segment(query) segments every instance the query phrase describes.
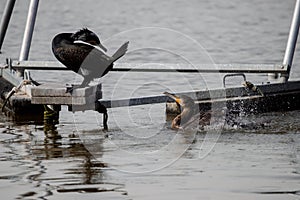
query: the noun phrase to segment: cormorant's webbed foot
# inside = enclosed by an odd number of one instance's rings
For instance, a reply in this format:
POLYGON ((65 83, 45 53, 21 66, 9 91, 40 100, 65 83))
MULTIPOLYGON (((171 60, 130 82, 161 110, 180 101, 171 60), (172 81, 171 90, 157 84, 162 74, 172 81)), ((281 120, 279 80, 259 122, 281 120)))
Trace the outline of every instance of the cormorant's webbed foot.
POLYGON ((66 93, 71 93, 72 95, 73 89, 73 85, 69 86, 71 85, 67 85, 66 88, 66 93))
POLYGON ((85 77, 83 81, 79 87, 80 88, 84 88, 88 86, 90 82, 90 80, 89 79, 85 77))
POLYGON ((67 85, 66 93, 71 93, 72 95, 72 92, 76 89, 80 88, 84 88, 87 87, 90 81, 86 79, 84 79, 82 83, 79 85, 73 85, 73 83, 70 87, 70 85, 67 85))
POLYGON ((83 88, 86 86, 78 85, 70 85, 72 86, 67 86, 66 89, 66 93, 68 93, 72 94, 75 89, 83 88))

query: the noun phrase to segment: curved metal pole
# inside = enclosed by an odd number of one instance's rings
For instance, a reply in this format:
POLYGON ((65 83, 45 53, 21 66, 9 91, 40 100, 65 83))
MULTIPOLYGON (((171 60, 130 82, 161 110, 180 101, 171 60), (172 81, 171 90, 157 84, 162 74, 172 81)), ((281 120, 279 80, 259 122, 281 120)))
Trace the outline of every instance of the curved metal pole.
POLYGON ((8 26, 11 16, 15 3, 16 0, 7 0, 3 14, 0 25, 0 52, 1 54, 1 50, 4 39, 8 26))
POLYGON ((286 49, 283 61, 283 65, 287 66, 287 73, 283 74, 281 74, 281 82, 287 82, 289 78, 290 72, 292 65, 293 58, 296 46, 298 34, 299 33, 300 17, 300 0, 296 0, 296 3, 292 21, 290 31, 286 49))

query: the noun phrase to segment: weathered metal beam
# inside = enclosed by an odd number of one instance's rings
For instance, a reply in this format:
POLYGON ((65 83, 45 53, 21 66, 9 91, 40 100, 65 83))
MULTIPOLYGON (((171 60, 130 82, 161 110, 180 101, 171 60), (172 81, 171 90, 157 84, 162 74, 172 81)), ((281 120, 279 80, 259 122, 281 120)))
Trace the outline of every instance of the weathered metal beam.
POLYGON ((269 73, 274 71, 279 72, 279 71, 284 72, 286 71, 286 67, 280 65, 250 64, 199 64, 195 66, 190 65, 186 64, 158 64, 154 67, 155 63, 148 66, 144 64, 145 65, 139 65, 142 67, 134 67, 118 65, 114 67, 112 71, 127 72, 169 72, 192 73, 269 73))
MULTIPOLYGON (((252 98, 254 96, 264 98, 260 94, 252 91, 248 91, 243 87, 235 87, 237 88, 216 89, 212 90, 185 92, 177 93, 175 94, 182 95, 186 95, 190 96, 194 98, 196 102, 206 102, 219 101, 240 100, 252 98)), ((159 96, 138 97, 127 99, 121 99, 107 100, 103 99, 99 100, 101 104, 108 108, 121 107, 141 105, 145 104, 162 103, 166 102, 167 100, 171 100, 167 96, 163 95, 157 95, 159 96)), ((278 95, 291 92, 300 93, 300 81, 295 81, 291 82, 283 83, 260 85, 255 85, 263 92, 264 96, 278 95)))
MULTIPOLYGON (((285 73, 287 69, 287 66, 280 65, 274 64, 199 64, 194 66, 187 64, 170 64, 152 63, 146 64, 128 63, 120 64, 116 63, 112 71, 125 72, 170 72, 193 73, 285 73)), ((17 69, 42 70, 68 70, 65 66, 58 62, 54 61, 12 61, 12 68, 17 69)))
POLYGON ((166 102, 166 101, 170 98, 164 95, 160 95, 158 96, 153 96, 141 97, 126 99, 107 100, 99 100, 101 104, 105 106, 107 108, 122 107, 133 106, 149 104, 162 103, 166 102))
POLYGON ((13 61, 11 67, 15 69, 21 69, 38 70, 69 70, 64 65, 59 62, 55 61, 13 61))
POLYGON ((11 84, 15 86, 19 85, 20 83, 23 79, 21 77, 17 76, 16 72, 13 70, 11 70, 7 68, 8 69, 0 69, 0 77, 2 77, 11 84))
POLYGON ((1 54, 1 50, 2 46, 6 33, 8 26, 12 13, 15 3, 16 0, 7 0, 3 14, 0 24, 0 52, 1 54))

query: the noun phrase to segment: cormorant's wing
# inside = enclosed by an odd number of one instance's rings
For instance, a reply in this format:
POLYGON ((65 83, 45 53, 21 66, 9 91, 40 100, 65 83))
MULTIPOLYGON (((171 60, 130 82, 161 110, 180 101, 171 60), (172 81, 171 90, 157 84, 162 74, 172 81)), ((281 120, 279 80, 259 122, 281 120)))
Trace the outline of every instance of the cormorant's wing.
POLYGON ((107 56, 107 59, 112 59, 113 61, 114 62, 120 58, 127 52, 128 48, 129 41, 126 42, 120 47, 119 48, 111 57, 105 54, 104 50, 98 46, 97 45, 93 45, 83 41, 79 40, 78 41, 74 41, 75 45, 76 43, 79 44, 84 44, 94 48, 100 51, 105 56, 107 56))
POLYGON ((97 78, 98 78, 104 75, 108 72, 108 68, 112 68, 111 64, 113 63, 114 59, 111 57, 105 54, 105 53, 101 48, 82 41, 74 41, 74 44, 82 45, 86 48, 90 48, 91 50, 90 51, 86 56, 81 65, 79 71, 84 77, 90 77, 90 79, 97 78))

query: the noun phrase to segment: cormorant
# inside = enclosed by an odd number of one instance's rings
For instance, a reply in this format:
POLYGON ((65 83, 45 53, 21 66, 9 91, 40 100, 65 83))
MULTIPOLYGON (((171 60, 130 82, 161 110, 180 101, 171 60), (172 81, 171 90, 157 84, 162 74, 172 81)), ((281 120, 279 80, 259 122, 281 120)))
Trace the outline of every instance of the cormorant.
POLYGON ((166 92, 163 93, 174 100, 175 100, 175 102, 179 104, 181 109, 181 113, 175 117, 172 121, 171 128, 174 129, 178 129, 185 128, 197 120, 199 125, 203 127, 210 124, 211 115, 211 111, 203 111, 195 104, 193 99, 191 97, 184 95, 176 95, 166 92))
POLYGON ((109 72, 113 67, 113 63, 125 54, 127 50, 129 41, 125 43, 111 56, 104 54, 107 50, 101 43, 97 35, 88 29, 84 28, 74 33, 61 33, 55 36, 52 41, 52 50, 56 58, 69 69, 83 76, 84 80, 79 87, 85 87, 95 78, 99 78, 103 76, 109 72))

